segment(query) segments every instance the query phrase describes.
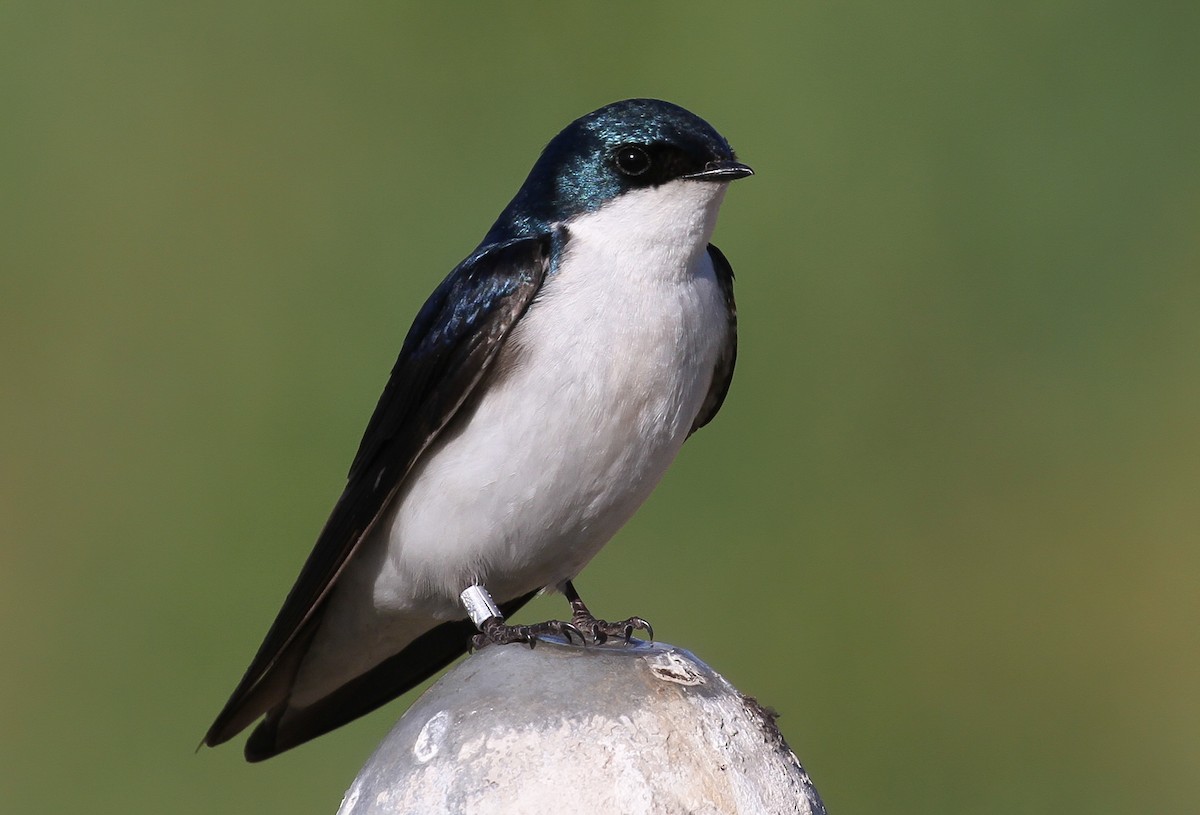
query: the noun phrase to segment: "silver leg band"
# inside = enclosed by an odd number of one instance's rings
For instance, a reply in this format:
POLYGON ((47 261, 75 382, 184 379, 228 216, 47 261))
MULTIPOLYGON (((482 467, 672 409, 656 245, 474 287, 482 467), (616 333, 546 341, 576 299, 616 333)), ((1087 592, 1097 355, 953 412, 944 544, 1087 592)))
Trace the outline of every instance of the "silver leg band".
POLYGON ((494 617, 503 619, 500 611, 490 595, 481 585, 471 585, 460 594, 460 598, 474 624, 478 627, 486 620, 494 617))

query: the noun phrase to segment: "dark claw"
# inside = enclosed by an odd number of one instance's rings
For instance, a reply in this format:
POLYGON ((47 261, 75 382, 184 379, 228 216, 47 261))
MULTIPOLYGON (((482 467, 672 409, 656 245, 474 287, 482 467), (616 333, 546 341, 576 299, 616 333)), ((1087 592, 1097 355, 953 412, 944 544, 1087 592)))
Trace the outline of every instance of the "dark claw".
POLYGON ((642 618, 634 616, 627 619, 619 623, 607 624, 610 626, 609 633, 614 633, 612 629, 619 629, 626 643, 631 642, 634 631, 646 631, 651 641, 654 640, 653 629, 649 622, 642 618))
POLYGON ((623 630, 624 638, 627 643, 631 641, 634 631, 642 630, 647 632, 651 642, 654 640, 653 629, 649 622, 642 618, 634 616, 627 619, 620 624, 623 630))
POLYGON ((582 645, 587 643, 584 635, 576 626, 569 622, 553 620, 526 627, 534 638, 546 635, 557 635, 563 637, 570 645, 573 637, 577 637, 582 645))
POLYGON ((619 637, 627 643, 631 642, 635 631, 646 631, 653 642, 653 628, 647 621, 639 617, 631 617, 625 620, 617 622, 610 622, 595 618, 590 615, 576 614, 573 618, 576 627, 589 633, 591 643, 595 645, 601 645, 613 637, 619 637))

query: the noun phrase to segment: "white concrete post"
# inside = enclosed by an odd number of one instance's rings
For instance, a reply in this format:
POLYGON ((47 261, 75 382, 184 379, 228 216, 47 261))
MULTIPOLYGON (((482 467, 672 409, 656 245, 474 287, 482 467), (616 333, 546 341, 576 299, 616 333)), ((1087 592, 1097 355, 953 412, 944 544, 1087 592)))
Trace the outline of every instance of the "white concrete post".
POLYGON ((559 812, 569 815, 704 815, 751 814, 826 815, 820 797, 769 713, 684 649, 634 640, 630 646, 620 643, 588 648, 541 640, 535 649, 514 645, 486 647, 459 664, 414 703, 372 755, 345 796, 338 815, 535 815, 559 812))

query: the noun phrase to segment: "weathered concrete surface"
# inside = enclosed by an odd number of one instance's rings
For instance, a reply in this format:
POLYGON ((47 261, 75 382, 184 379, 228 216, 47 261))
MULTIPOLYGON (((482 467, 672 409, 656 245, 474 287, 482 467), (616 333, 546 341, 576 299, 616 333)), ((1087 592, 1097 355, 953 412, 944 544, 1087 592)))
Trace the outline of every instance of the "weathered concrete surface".
POLYGON ((637 641, 589 648, 543 641, 533 650, 517 645, 489 647, 471 656, 431 688, 408 710, 366 764, 345 797, 338 815, 379 815, 459 813, 466 815, 529 815, 550 811, 584 815, 775 813, 824 815, 825 810, 814 787, 767 712, 686 650, 637 641))

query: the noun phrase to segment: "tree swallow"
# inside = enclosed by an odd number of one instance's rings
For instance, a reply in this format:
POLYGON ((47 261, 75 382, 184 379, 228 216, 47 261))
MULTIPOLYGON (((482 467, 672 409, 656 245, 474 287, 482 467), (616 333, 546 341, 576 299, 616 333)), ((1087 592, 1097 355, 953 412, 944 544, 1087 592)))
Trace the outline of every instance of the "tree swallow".
POLYGON ((225 742, 261 717, 244 750, 248 761, 262 760, 330 731, 398 697, 476 644, 526 641, 546 631, 580 633, 594 641, 648 627, 639 617, 612 624, 592 617, 570 582, 648 497, 689 435, 713 419, 729 388, 736 354, 736 320, 730 263, 709 241, 729 182, 753 174, 713 126, 681 107, 659 100, 635 99, 610 104, 571 123, 548 144, 522 186, 473 252, 439 285, 415 318, 351 466, 347 485, 252 663, 203 740, 210 746, 225 742), (571 622, 509 627, 503 620, 546 588, 565 592, 573 612, 571 622))

